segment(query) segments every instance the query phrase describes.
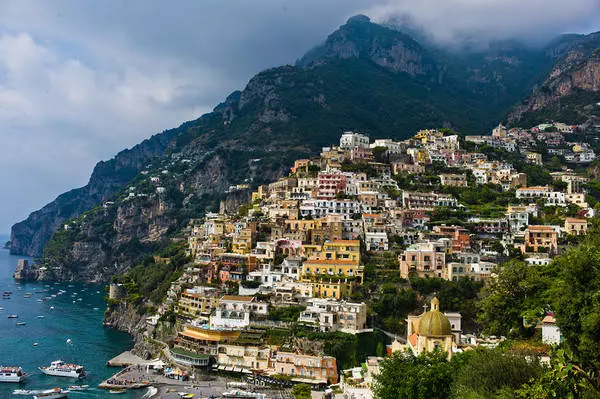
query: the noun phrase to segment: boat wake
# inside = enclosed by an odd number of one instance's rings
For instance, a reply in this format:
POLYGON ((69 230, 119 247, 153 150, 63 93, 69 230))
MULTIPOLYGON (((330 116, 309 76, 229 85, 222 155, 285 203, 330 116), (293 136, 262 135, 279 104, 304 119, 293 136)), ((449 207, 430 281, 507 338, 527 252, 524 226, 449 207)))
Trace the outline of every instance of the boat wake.
POLYGON ((152 386, 149 386, 147 392, 141 397, 144 399, 151 398, 155 396, 158 392, 158 389, 152 386))

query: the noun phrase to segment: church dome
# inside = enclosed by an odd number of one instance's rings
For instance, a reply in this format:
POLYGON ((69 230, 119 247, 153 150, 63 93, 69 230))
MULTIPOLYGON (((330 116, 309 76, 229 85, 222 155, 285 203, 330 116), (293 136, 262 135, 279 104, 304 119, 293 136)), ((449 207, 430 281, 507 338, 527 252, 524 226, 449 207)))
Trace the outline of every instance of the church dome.
POLYGON ((443 313, 439 311, 439 300, 434 297, 431 303, 431 310, 427 312, 420 318, 418 327, 419 335, 426 336, 447 336, 452 334, 451 325, 449 320, 443 313))

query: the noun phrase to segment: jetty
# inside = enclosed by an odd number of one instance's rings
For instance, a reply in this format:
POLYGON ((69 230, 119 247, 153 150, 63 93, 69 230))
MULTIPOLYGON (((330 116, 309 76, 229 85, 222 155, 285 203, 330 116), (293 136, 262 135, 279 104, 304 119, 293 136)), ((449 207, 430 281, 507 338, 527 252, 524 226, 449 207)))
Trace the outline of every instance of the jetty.
POLYGON ((126 351, 111 359, 107 362, 107 366, 114 367, 124 367, 141 365, 145 365, 153 363, 153 361, 149 361, 141 358, 130 351, 126 351))

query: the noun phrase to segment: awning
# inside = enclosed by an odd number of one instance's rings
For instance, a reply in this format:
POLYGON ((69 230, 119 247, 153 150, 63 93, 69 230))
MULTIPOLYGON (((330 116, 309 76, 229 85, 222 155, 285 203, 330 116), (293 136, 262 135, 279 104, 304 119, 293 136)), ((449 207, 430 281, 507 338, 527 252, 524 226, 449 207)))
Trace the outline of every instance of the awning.
POLYGON ((233 369, 234 372, 241 372, 242 370, 241 368, 235 367, 233 369))
POLYGON ((225 371, 233 371, 233 367, 231 366, 227 367, 226 366, 225 371))
POLYGON ((242 373, 248 374, 252 374, 252 371, 247 369, 242 369, 242 373))

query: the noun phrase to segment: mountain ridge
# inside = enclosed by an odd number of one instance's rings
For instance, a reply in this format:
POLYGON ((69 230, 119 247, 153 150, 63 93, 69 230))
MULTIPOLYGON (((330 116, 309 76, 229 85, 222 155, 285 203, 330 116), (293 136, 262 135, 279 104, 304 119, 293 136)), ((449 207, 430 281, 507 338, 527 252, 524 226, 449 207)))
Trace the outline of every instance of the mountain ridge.
MULTIPOLYGON (((181 227, 187 218, 199 216, 209 206, 216 207, 230 185, 245 183, 255 186, 283 174, 293 158, 314 155, 320 147, 334 142, 342 130, 359 130, 373 137, 406 138, 420 128, 451 127, 466 133, 484 133, 503 119, 514 104, 520 101, 540 83, 540 76, 552 69, 555 61, 545 53, 506 44, 486 51, 457 56, 434 48, 426 48, 405 34, 370 22, 366 16, 352 18, 329 36, 316 52, 311 50, 295 64, 268 69, 253 77, 243 90, 233 92, 211 112, 152 138, 157 143, 153 150, 128 160, 117 155, 113 165, 123 164, 127 173, 112 178, 109 166, 106 181, 93 176, 87 186, 96 187, 91 191, 78 191, 70 201, 54 201, 13 227, 11 237, 11 252, 40 256, 52 233, 66 221, 98 206, 101 201, 121 195, 137 181, 144 181, 138 173, 153 159, 162 165, 172 157, 191 160, 185 173, 179 176, 172 192, 173 197, 166 201, 155 193, 144 193, 153 197, 134 210, 149 216, 132 222, 136 227, 127 226, 126 218, 117 216, 133 212, 130 203, 108 215, 103 227, 110 219, 117 238, 101 242, 98 250, 103 253, 95 267, 113 263, 118 247, 134 239, 149 243, 160 243, 166 231, 181 227), (165 222, 161 216, 170 213, 177 221, 173 224, 165 222), (153 208, 162 209, 160 216, 153 208)), ((76 262, 77 253, 71 241, 72 262, 86 268, 85 262, 76 262)), ((98 235, 88 226, 82 242, 98 235)), ((130 267, 134 260, 121 257, 124 267, 130 267)), ((95 279, 102 279, 108 272, 95 273, 95 279)), ((563 38, 560 45, 579 38, 563 38)))

